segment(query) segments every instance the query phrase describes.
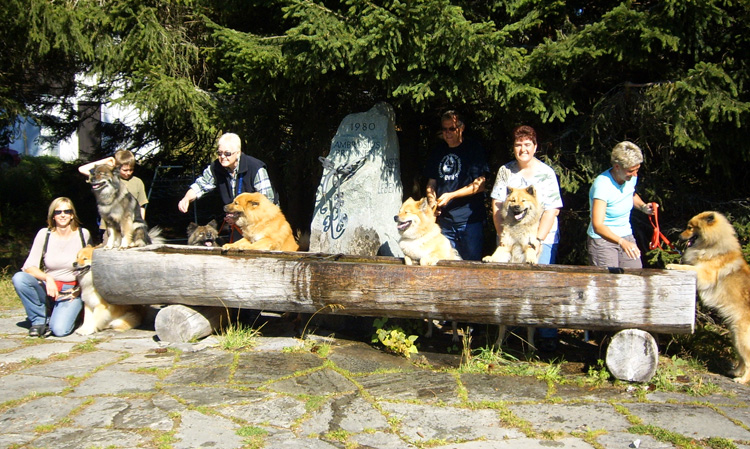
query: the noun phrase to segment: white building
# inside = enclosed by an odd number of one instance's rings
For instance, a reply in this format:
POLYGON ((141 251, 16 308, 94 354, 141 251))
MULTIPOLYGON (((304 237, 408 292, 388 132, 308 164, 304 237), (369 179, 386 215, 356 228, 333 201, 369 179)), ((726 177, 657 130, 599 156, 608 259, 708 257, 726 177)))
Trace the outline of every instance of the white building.
MULTIPOLYGON (((17 121, 9 147, 21 155, 36 156, 48 155, 58 157, 67 162, 75 161, 83 154, 89 154, 98 149, 102 138, 106 140, 106 136, 101 136, 96 132, 97 124, 102 123, 115 123, 120 122, 130 127, 141 121, 141 114, 134 107, 126 106, 112 102, 103 104, 91 102, 79 95, 77 99, 79 114, 86 114, 87 118, 81 123, 77 131, 64 140, 53 141, 42 138, 51 136, 51 132, 32 120, 25 118, 21 118, 17 121)), ((156 145, 145 148, 141 148, 134 152, 136 156, 143 155, 156 151, 156 145)), ((81 81, 89 85, 93 83, 91 77, 81 81)))

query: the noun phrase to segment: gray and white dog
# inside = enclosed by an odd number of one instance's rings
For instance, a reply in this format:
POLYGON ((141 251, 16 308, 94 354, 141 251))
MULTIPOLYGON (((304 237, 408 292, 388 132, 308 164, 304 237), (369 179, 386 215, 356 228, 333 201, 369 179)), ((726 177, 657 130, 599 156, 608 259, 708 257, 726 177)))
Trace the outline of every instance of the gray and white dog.
POLYGON ((153 239, 158 239, 161 231, 157 226, 149 231, 146 221, 142 218, 137 200, 130 194, 113 167, 107 164, 100 164, 91 170, 88 181, 96 198, 98 212, 107 230, 107 241, 104 249, 140 247, 154 243, 153 239))

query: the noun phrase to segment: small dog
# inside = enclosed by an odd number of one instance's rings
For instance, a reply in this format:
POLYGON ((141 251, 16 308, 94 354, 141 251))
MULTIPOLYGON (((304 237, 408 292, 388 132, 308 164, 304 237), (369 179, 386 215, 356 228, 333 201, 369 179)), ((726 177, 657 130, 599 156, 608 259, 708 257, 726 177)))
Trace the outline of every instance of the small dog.
POLYGON ((246 249, 292 251, 297 251, 299 247, 294 237, 291 227, 278 206, 274 204, 262 193, 255 192, 253 193, 243 193, 237 196, 232 203, 225 205, 224 209, 227 214, 242 231, 243 238, 233 243, 223 244, 222 249, 246 249))
MULTIPOLYGON (((537 239, 537 233, 540 219, 543 211, 537 198, 536 191, 532 185, 524 189, 508 187, 506 199, 500 212, 503 218, 503 228, 499 246, 492 255, 482 258, 483 262, 518 263, 536 264, 538 260, 540 243, 537 239)), ((499 347, 504 343, 507 326, 500 324, 498 330, 498 338, 494 346, 499 347)), ((534 347, 534 327, 527 327, 527 342, 530 346, 534 347)))
POLYGON ((739 357, 739 362, 736 368, 730 373, 736 382, 747 384, 750 380, 750 268, 745 260, 734 228, 722 213, 707 211, 699 214, 690 219, 686 229, 680 235, 680 239, 688 245, 682 257, 682 264, 667 264, 666 269, 694 271, 697 276, 697 290, 700 298, 705 305, 717 311, 727 324, 732 335, 734 347, 739 357))
POLYGON ((187 230, 188 236, 187 245, 194 246, 199 246, 216 247, 221 246, 223 241, 219 236, 216 220, 212 220, 204 226, 200 226, 196 223, 189 223, 187 230))
POLYGON ((537 239, 537 233, 540 219, 543 211, 537 198, 535 189, 532 185, 524 189, 507 187, 508 193, 501 212, 503 219, 503 229, 499 245, 493 254, 483 258, 483 262, 518 263, 535 264, 538 260, 538 250, 540 244, 537 239))
MULTIPOLYGON (((436 222, 436 204, 431 204, 426 197, 416 201, 409 197, 402 205, 398 214, 394 216, 399 234, 399 246, 403 252, 406 265, 411 265, 415 262, 422 266, 436 265, 439 260, 461 260, 459 254, 452 246, 450 242, 442 233, 440 227, 436 222)), ((432 337, 434 324, 432 320, 428 320, 428 329, 425 335, 426 339, 432 337)), ((453 321, 452 325, 454 342, 458 341, 457 323, 453 321)))
POLYGON ((107 230, 107 242, 104 248, 109 249, 116 248, 123 249, 131 247, 141 247, 154 243, 153 239, 161 235, 158 227, 149 231, 146 223, 141 216, 140 207, 137 201, 127 190, 126 186, 120 182, 120 176, 114 172, 114 168, 108 164, 101 164, 91 170, 88 181, 96 198, 98 212, 107 230))
POLYGON ((93 284, 93 276, 90 270, 94 248, 87 245, 78 252, 76 261, 73 265, 75 269, 79 284, 81 297, 84 304, 84 316, 83 323, 75 332, 80 335, 89 335, 102 330, 110 328, 119 331, 123 331, 139 326, 143 318, 143 308, 139 306, 109 304, 99 294, 93 284))

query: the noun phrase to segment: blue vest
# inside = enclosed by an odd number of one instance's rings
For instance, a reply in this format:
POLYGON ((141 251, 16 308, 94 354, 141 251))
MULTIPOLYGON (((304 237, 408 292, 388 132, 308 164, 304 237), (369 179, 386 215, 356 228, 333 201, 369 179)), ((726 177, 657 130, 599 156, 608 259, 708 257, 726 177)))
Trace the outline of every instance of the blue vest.
MULTIPOLYGON (((239 160, 237 183, 233 192, 231 182, 231 174, 219 163, 218 159, 212 162, 210 166, 219 192, 222 200, 224 204, 231 203, 238 194, 247 192, 249 193, 256 192, 253 182, 258 171, 262 168, 266 168, 266 164, 258 159, 241 152, 239 160)), ((278 203, 278 196, 274 188, 274 202, 278 203)))

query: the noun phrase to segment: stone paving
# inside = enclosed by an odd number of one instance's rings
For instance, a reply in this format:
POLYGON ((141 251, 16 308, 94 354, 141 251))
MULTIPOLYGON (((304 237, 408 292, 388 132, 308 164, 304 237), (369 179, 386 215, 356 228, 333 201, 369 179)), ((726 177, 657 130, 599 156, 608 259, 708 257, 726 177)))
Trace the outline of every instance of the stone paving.
POLYGON ((703 380, 719 387, 709 396, 644 390, 640 385, 611 384, 594 386, 579 382, 548 382, 535 377, 463 373, 449 367, 444 354, 420 354, 418 364, 380 351, 364 343, 345 339, 326 339, 331 348, 324 357, 308 349, 310 345, 289 336, 259 337, 257 347, 240 353, 219 350, 215 336, 194 344, 163 344, 148 330, 133 330, 123 333, 107 331, 88 337, 28 339, 22 310, 0 315, 0 448, 311 448, 362 448, 519 449, 720 448, 750 449, 750 389, 719 375, 709 375, 703 380))

